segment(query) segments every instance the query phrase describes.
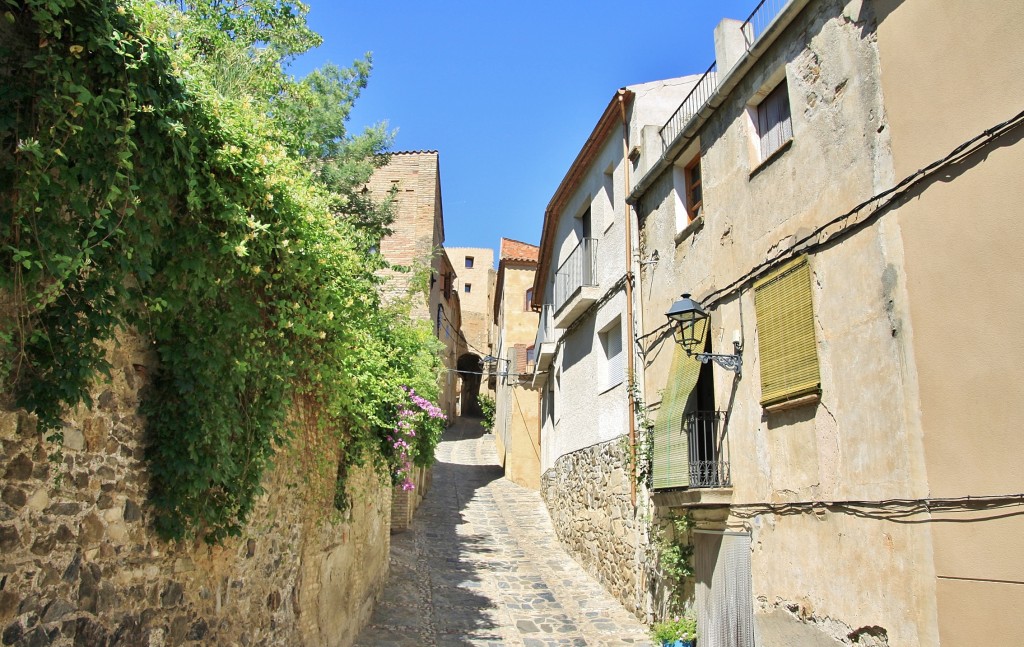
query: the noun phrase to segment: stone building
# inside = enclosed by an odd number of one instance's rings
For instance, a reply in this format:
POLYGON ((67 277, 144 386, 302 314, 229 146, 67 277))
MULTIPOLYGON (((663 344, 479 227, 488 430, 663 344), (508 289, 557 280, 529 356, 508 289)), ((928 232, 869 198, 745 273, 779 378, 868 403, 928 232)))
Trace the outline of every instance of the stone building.
MULTIPOLYGON (((391 226, 392 233, 381 241, 380 252, 390 264, 402 267, 406 271, 386 270, 387 281, 382 289, 387 299, 411 298, 411 317, 431 321, 435 335, 443 344, 441 358, 446 372, 441 378, 439 404, 451 423, 457 415, 460 384, 456 370, 458 358, 465 354, 466 342, 461 330, 461 305, 456 285, 456 271, 444 249, 444 228, 438 153, 434 151, 396 152, 389 155, 389 162, 374 173, 367 187, 374 199, 381 201, 394 196, 394 220, 391 226)), ((393 491, 392 531, 401 531, 406 529, 429 484, 429 472, 421 468, 415 477, 415 489, 407 492, 397 488, 393 491)))
POLYGON ((460 295, 462 318, 462 331, 466 338, 467 352, 458 357, 459 376, 462 380, 461 401, 461 412, 467 415, 481 415, 476 399, 477 394, 482 392, 493 394, 486 380, 480 380, 487 367, 482 362, 483 358, 494 353, 493 338, 494 319, 492 306, 496 274, 494 267, 494 251, 488 248, 452 247, 447 249, 458 276, 456 288, 460 295))
POLYGON ((1024 626, 1023 520, 1021 510, 1024 401, 1024 350, 1014 340, 1024 311, 1024 273, 1013 252, 1022 245, 1024 60, 1024 18, 1016 2, 971 0, 949 4, 914 0, 792 0, 760 6, 747 21, 724 20, 715 31, 716 63, 671 117, 636 140, 635 175, 629 198, 639 220, 642 263, 639 278, 643 395, 654 410, 653 500, 657 517, 687 513, 694 522, 694 587, 704 645, 1018 645, 1024 626), (711 317, 688 352, 673 337, 665 312, 683 304, 685 292, 711 317))
POLYGON ((503 237, 500 243, 499 262, 493 307, 493 317, 497 327, 496 404, 494 430, 499 458, 507 478, 527 488, 538 490, 540 482, 540 459, 539 392, 533 384, 538 316, 532 307, 533 286, 538 258, 538 247, 503 237))
POLYGON ((630 348, 635 329, 632 285, 628 277, 636 263, 636 232, 627 215, 626 198, 632 170, 627 159, 628 143, 636 139, 641 125, 662 123, 692 88, 697 76, 626 87, 616 91, 546 208, 532 299, 533 308, 541 314, 534 345, 537 352, 534 384, 542 393, 540 444, 541 489, 560 539, 586 569, 601 580, 632 612, 646 609, 646 532, 630 467, 630 446, 635 433, 628 386, 634 362, 630 348))

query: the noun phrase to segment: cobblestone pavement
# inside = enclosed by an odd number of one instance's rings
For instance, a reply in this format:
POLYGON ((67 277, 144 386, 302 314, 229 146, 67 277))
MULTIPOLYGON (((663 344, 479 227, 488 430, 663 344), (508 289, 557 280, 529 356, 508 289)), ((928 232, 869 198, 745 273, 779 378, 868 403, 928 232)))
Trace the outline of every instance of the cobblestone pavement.
POLYGON ((539 494, 505 480, 496 458, 493 435, 484 434, 476 420, 461 420, 448 430, 438 448, 432 484, 408 532, 392 536, 390 578, 369 626, 359 636, 356 647, 395 646, 628 646, 651 647, 644 626, 625 610, 560 547, 539 494))

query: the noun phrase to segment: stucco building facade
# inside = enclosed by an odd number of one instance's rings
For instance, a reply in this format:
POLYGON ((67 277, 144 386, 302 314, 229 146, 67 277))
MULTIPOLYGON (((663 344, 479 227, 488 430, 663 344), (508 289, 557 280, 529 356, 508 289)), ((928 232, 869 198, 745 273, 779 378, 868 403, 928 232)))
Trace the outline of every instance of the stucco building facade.
POLYGON ((1020 562, 1024 524, 1020 511, 1021 471, 1024 370, 1014 336, 1024 309, 1024 275, 1012 252, 1023 242, 1020 183, 1024 44, 1021 12, 1010 2, 927 3, 922 0, 859 2, 791 0, 769 14, 771 3, 745 21, 724 20, 715 33, 717 62, 674 116, 640 136, 629 200, 638 215, 640 256, 658 261, 642 264, 638 279, 643 395, 653 415, 653 518, 690 515, 695 576, 691 584, 701 618, 701 645, 869 645, 1012 644, 1019 642, 1024 575, 1020 562), (711 318, 693 351, 743 357, 741 373, 689 356, 674 339, 665 314, 682 293, 691 293, 711 318))
POLYGON ((463 414, 476 416, 481 414, 476 398, 479 393, 494 395, 484 374, 487 368, 483 358, 494 353, 494 328, 493 303, 496 275, 494 264, 494 252, 491 248, 451 247, 447 251, 457 277, 455 288, 459 294, 461 304, 462 330, 466 340, 466 351, 458 357, 457 364, 462 384, 460 409, 463 414))
POLYGON ((505 238, 500 241, 499 260, 493 308, 493 317, 497 328, 495 397, 496 403, 494 429, 498 457, 505 470, 505 476, 514 482, 534 490, 540 489, 540 459, 539 392, 533 383, 535 359, 535 340, 538 316, 532 307, 533 285, 537 266, 538 250, 536 246, 505 238))
POLYGON ((560 540, 589 572, 603 582, 631 610, 642 614, 650 607, 647 524, 632 473, 631 447, 635 433, 628 386, 635 361, 630 342, 638 327, 631 277, 638 262, 635 219, 630 216, 624 199, 631 184, 630 146, 645 125, 662 123, 692 88, 697 76, 626 87, 615 92, 549 203, 545 215, 532 305, 541 315, 535 340, 536 360, 534 383, 541 392, 541 489, 560 540))

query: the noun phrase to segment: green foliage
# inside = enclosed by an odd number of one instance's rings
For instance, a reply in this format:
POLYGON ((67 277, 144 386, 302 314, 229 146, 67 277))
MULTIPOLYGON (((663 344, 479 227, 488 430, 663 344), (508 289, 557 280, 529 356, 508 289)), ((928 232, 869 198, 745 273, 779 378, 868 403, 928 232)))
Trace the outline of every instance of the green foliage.
POLYGON ((656 643, 670 645, 676 641, 694 641, 697 637, 697 618, 692 606, 687 605, 683 613, 666 620, 653 624, 651 628, 651 636, 656 643))
POLYGON ((637 381, 631 378, 628 387, 628 396, 632 402, 636 423, 635 445, 631 454, 635 463, 633 471, 636 484, 650 488, 653 483, 653 432, 654 422, 650 417, 648 408, 642 399, 637 381))
POLYGON ((658 538, 659 562, 664 572, 674 579, 680 585, 685 579, 693 576, 693 568, 691 562, 694 548, 689 542, 689 533, 692 523, 688 515, 681 515, 673 518, 671 522, 672 528, 671 537, 666 536, 670 533, 662 531, 658 538))
MULTIPOLYGON (((160 363, 141 405, 149 436, 147 451, 158 529, 167 539, 200 535, 210 542, 240 533, 261 490, 262 473, 287 441, 334 448, 342 493, 348 468, 370 459, 384 471, 395 468, 398 458, 385 439, 409 386, 436 400, 440 365, 428 322, 411 324, 407 304, 382 305, 375 271, 386 265, 374 250, 391 219, 390 206, 372 204, 359 190, 383 158, 387 138, 382 128, 349 138, 343 123, 369 72, 369 59, 347 71, 331 67, 299 81, 284 74, 284 62, 320 41, 305 24, 302 4, 264 0, 227 4, 209 0, 173 6, 150 1, 0 0, 6 19, 0 33, 0 293, 13 304, 0 326, 16 403, 34 412, 55 441, 67 407, 89 403, 93 381, 110 370, 102 343, 129 327, 152 339, 160 363)), ((438 434, 427 433, 418 452, 428 461, 438 434)))
POLYGON ((481 425, 486 432, 491 433, 494 428, 494 418, 496 407, 496 402, 493 398, 485 394, 479 394, 476 398, 482 414, 482 418, 481 425))

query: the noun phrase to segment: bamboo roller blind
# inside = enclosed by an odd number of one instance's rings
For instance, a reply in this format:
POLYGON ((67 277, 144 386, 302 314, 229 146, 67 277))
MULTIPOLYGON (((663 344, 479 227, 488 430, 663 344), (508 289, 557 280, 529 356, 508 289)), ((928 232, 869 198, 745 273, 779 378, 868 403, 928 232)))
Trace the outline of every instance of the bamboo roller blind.
POLYGON ((809 264, 806 256, 801 256, 755 283, 755 303, 758 331, 762 396, 761 405, 767 406, 817 392, 820 387, 820 381, 811 293, 809 264))

